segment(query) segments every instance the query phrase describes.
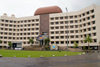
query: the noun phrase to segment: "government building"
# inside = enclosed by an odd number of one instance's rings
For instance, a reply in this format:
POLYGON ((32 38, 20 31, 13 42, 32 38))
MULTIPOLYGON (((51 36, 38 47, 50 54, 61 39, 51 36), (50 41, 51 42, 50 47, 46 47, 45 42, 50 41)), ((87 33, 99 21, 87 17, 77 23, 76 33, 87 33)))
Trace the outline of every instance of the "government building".
POLYGON ((8 47, 8 42, 10 41, 14 44, 18 44, 22 45, 22 47, 26 46, 30 46, 29 40, 31 37, 34 41, 34 44, 32 45, 39 45, 39 43, 36 39, 41 33, 46 32, 50 39, 50 45, 55 44, 60 47, 66 47, 68 43, 69 48, 74 46, 74 42, 78 43, 79 47, 86 46, 88 46, 88 43, 84 42, 85 38, 89 35, 92 39, 92 43, 90 43, 90 46, 95 49, 98 49, 98 47, 100 44, 100 6, 96 5, 91 5, 91 6, 84 8, 78 11, 71 12, 67 12, 63 13, 61 9, 57 6, 53 6, 41 8, 37 9, 33 16, 26 17, 22 17, 18 18, 14 16, 16 15, 11 15, 10 17, 5 13, 1 16, 0 17, 0 40, 2 40, 2 43, 0 43, 0 46, 3 46, 8 47))

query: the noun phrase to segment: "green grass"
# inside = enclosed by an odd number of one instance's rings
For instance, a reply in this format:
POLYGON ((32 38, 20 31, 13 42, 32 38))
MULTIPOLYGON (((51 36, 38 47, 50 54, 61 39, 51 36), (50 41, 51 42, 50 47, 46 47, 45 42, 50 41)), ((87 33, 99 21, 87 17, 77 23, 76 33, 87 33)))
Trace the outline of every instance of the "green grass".
POLYGON ((0 54, 4 56, 2 57, 29 57, 27 56, 34 57, 42 57, 40 56, 45 57, 52 57, 65 56, 65 55, 70 56, 82 54, 82 52, 76 52, 64 51, 58 52, 60 51, 28 51, 20 50, 22 51, 16 50, 0 50, 0 54), (56 56, 53 56, 54 55, 56 56))

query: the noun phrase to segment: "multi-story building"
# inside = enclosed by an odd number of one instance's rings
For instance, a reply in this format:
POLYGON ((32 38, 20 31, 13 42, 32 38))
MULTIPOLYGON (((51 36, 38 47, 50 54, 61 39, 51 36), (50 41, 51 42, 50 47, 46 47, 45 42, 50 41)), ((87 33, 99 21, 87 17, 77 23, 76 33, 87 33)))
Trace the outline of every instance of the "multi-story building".
POLYGON ((85 46, 89 46, 87 45, 89 44, 84 42, 85 38, 89 35, 92 39, 92 43, 90 43, 90 46, 96 49, 97 49, 100 44, 100 30, 99 32, 100 26, 100 6, 94 5, 93 5, 86 8, 79 10, 81 11, 69 12, 63 13, 61 9, 60 8, 56 6, 41 8, 37 9, 34 15, 35 16, 25 17, 17 18, 13 15, 10 17, 7 16, 7 14, 4 14, 4 15, 0 17, 0 40, 2 40, 2 42, 0 46, 8 46, 8 42, 10 41, 17 44, 18 43, 22 44, 22 46, 28 46, 30 45, 28 41, 29 41, 30 37, 31 38, 35 41, 33 45, 39 45, 39 43, 36 39, 40 34, 41 33, 45 32, 48 33, 50 40, 50 45, 53 44, 55 44, 61 47, 66 47, 68 43, 69 48, 70 47, 74 45, 74 42, 78 43, 78 44, 80 47, 85 46))

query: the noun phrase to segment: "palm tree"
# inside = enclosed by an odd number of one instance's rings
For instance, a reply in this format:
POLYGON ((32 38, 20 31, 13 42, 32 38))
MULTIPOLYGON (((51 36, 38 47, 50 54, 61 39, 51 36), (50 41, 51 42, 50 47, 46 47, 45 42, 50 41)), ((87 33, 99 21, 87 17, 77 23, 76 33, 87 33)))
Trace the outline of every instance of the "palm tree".
POLYGON ((12 42, 8 42, 9 47, 12 48, 12 42))
POLYGON ((0 40, 0 45, 2 42, 2 40, 0 40))
POLYGON ((78 45, 75 41, 74 44, 74 48, 78 48, 78 45))
POLYGON ((2 42, 2 40, 0 40, 0 45, 2 42))
POLYGON ((83 41, 88 42, 88 49, 90 49, 90 47, 89 43, 93 42, 92 41, 92 38, 88 35, 85 39, 85 40, 83 41))
POLYGON ((45 40, 45 45, 49 45, 50 40, 51 39, 47 38, 45 40))
POLYGON ((31 47, 34 42, 33 39, 29 39, 29 43, 31 43, 31 47))
POLYGON ((47 38, 45 40, 45 46, 44 46, 46 50, 49 50, 49 44, 50 40, 51 39, 47 38))

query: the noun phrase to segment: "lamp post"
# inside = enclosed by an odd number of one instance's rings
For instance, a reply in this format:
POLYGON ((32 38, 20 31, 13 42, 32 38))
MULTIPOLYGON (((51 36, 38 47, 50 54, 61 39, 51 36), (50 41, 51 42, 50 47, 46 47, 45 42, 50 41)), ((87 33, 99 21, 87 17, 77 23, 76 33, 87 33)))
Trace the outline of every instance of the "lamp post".
MULTIPOLYGON (((67 23, 67 51, 68 49, 68 21, 67 23)), ((68 9, 66 7, 66 18, 67 16, 68 9)))

